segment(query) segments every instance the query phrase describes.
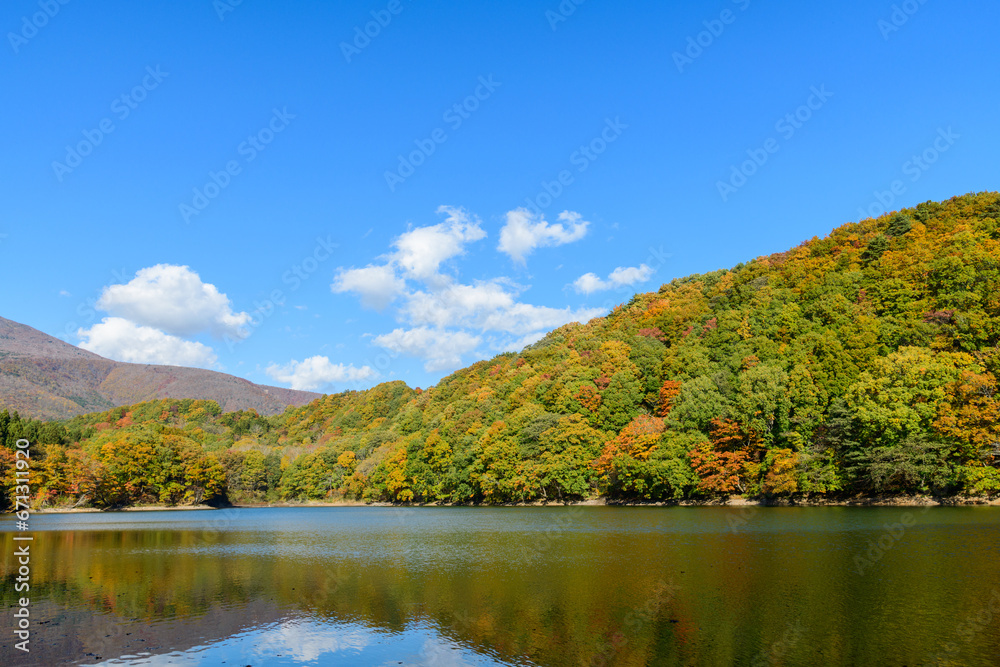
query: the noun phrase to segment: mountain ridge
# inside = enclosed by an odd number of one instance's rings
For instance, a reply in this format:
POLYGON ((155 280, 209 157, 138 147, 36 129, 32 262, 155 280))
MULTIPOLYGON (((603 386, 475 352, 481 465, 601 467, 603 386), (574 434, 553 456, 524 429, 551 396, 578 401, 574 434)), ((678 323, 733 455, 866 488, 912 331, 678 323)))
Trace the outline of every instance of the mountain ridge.
POLYGON ((22 323, 0 317, 0 405, 29 417, 45 419, 64 419, 91 412, 162 398, 215 400, 224 412, 253 409, 264 415, 278 414, 290 406, 301 406, 321 396, 321 394, 252 383, 248 380, 216 371, 176 366, 130 363, 113 361, 60 340, 22 323))

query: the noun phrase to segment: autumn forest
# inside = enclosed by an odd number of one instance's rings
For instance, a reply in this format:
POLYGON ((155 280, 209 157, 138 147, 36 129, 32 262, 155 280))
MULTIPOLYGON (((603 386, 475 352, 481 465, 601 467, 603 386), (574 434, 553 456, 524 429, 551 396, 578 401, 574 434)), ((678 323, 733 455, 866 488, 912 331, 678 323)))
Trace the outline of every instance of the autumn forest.
POLYGON ((839 227, 825 238, 813 238, 793 249, 720 271, 675 280, 587 323, 566 325, 518 353, 507 353, 459 370, 425 391, 396 382, 330 395, 269 418, 250 411, 222 413, 215 401, 159 400, 48 423, 0 411, 0 467, 4 500, 12 496, 15 441, 23 436, 32 442, 33 499, 36 505, 114 508, 143 503, 174 504, 336 500, 481 504, 579 500, 597 497, 626 502, 714 499, 735 496, 787 499, 915 494, 984 496, 1000 493, 1000 194, 981 192, 839 227))

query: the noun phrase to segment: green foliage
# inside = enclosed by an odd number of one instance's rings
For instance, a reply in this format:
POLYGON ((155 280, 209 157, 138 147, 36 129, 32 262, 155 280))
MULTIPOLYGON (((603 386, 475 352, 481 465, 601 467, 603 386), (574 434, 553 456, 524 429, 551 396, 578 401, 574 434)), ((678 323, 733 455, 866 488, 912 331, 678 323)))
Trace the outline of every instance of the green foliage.
POLYGON ((901 213, 897 213, 890 221, 887 230, 887 234, 892 237, 899 237, 904 235, 912 229, 913 223, 913 219, 908 215, 901 213))
POLYGON ((879 446, 863 448, 855 452, 852 457, 857 475, 863 484, 876 493, 915 491, 944 494, 955 483, 955 472, 949 461, 949 446, 945 443, 918 436, 905 439, 894 446, 879 446))
POLYGON ((959 473, 959 477, 965 492, 976 495, 991 495, 1000 492, 1000 470, 994 467, 984 466, 967 466, 960 469, 959 473))
POLYGON ((327 396, 269 419, 249 410, 222 414, 214 401, 160 400, 46 424, 0 412, 0 477, 6 485, 15 439, 27 437, 37 446, 38 503, 82 499, 103 507, 138 502, 182 503, 227 498, 234 501, 363 499, 402 502, 497 503, 574 500, 601 494, 632 501, 761 493, 780 497, 804 494, 1000 492, 1000 222, 1000 195, 981 192, 845 226, 787 251, 714 272, 677 279, 586 324, 566 324, 518 354, 506 353, 455 372, 425 391, 398 382, 327 396))
POLYGON ((859 426, 859 435, 863 440, 876 445, 893 447, 908 437, 916 437, 929 432, 940 405, 946 396, 946 387, 957 379, 958 371, 947 355, 939 354, 925 348, 907 347, 876 360, 870 371, 865 371, 848 390, 846 398, 859 426))

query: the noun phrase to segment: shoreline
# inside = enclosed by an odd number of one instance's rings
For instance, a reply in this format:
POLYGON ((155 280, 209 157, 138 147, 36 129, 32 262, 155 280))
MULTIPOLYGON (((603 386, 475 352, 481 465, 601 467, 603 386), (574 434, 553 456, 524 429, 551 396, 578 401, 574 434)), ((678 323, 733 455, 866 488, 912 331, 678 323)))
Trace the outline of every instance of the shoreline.
POLYGON ((61 514, 94 513, 139 512, 164 511, 197 511, 223 509, 205 505, 179 505, 175 506, 159 505, 138 505, 111 509, 104 509, 89 507, 43 508, 30 510, 30 514, 61 514))
POLYGON ((740 495, 722 499, 694 499, 645 502, 619 501, 602 497, 575 501, 543 501, 489 505, 462 504, 434 502, 428 503, 404 503, 349 501, 320 501, 234 504, 217 507, 205 505, 139 505, 114 509, 84 508, 47 508, 32 510, 32 514, 61 514, 129 512, 224 510, 229 509, 294 508, 385 507, 419 508, 428 507, 573 507, 586 506, 615 507, 853 507, 1000 506, 1000 497, 968 496, 933 497, 929 496, 866 496, 835 498, 785 499, 747 498, 740 495))

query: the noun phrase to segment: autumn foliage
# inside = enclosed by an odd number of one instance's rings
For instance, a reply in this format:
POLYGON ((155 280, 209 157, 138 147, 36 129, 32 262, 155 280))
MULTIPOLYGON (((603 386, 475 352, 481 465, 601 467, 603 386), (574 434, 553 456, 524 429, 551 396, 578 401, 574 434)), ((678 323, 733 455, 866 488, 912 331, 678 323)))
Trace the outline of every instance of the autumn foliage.
POLYGON ((40 422, 0 412, 0 475, 5 474, 16 437, 29 437, 37 453, 35 503, 115 506, 128 503, 355 499, 401 502, 499 503, 572 500, 602 495, 615 499, 653 501, 738 494, 786 497, 803 494, 1000 493, 1000 195, 981 192, 845 225, 787 251, 754 259, 734 268, 674 280, 651 293, 638 294, 601 319, 564 325, 518 353, 505 353, 457 371, 426 390, 414 390, 399 381, 326 396, 271 418, 249 411, 223 413, 213 401, 153 401, 56 422, 40 422))

